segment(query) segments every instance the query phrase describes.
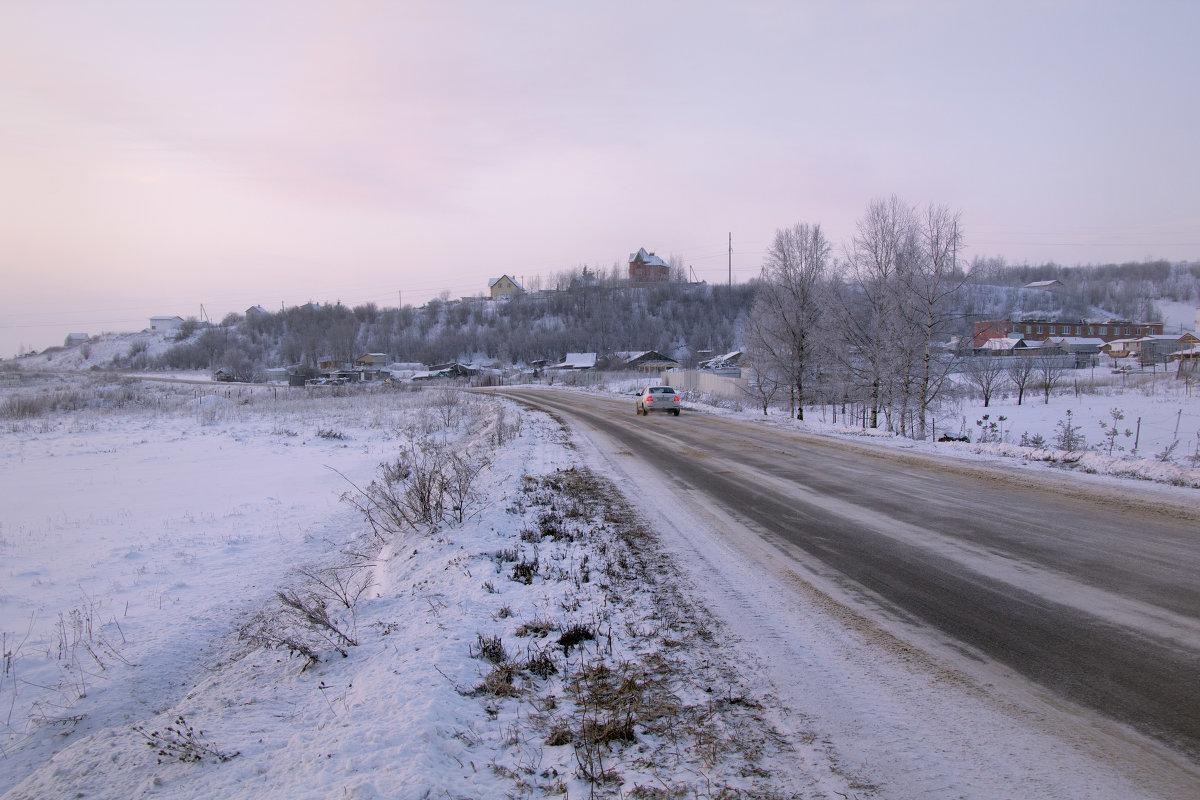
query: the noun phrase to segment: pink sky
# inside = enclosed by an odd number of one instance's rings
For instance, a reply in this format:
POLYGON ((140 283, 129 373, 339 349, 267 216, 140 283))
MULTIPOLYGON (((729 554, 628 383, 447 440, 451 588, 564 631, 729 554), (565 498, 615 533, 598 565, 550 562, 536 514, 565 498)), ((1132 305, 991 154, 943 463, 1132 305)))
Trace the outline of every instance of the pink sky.
POLYGON ((155 314, 210 315, 312 300, 420 304, 442 292, 476 296, 500 273, 530 280, 585 264, 606 269, 640 247, 683 258, 702 280, 727 280, 727 236, 734 234, 733 280, 753 278, 775 228, 816 221, 840 244, 871 199, 896 193, 912 204, 940 203, 962 211, 969 256, 1001 255, 1013 262, 1087 263, 1200 256, 1200 163, 1197 153, 1200 7, 1193 3, 918 3, 764 2, 751 4, 496 2, 56 3, 14 1, 0 10, 0 356, 60 343, 68 332, 140 330, 155 314))

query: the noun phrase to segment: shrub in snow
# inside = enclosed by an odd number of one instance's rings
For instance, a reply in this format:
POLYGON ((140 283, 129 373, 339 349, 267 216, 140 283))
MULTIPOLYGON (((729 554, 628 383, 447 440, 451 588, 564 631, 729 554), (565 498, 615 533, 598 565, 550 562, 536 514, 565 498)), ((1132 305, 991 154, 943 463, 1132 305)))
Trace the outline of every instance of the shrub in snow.
POLYGON ((1080 433, 1081 427, 1073 424, 1072 411, 1068 409, 1064 420, 1060 420, 1056 425, 1055 445, 1061 450, 1069 452, 1074 452, 1086 449, 1087 445, 1085 437, 1080 433))
POLYGON ((162 764, 164 758, 175 760, 185 763, 202 762, 207 756, 224 763, 238 756, 240 752, 227 753, 223 752, 213 745, 203 741, 203 731, 195 731, 182 715, 178 715, 172 723, 161 730, 147 731, 144 726, 135 725, 134 730, 146 740, 146 745, 157 751, 158 763, 162 764))
POLYGON ((381 465, 376 479, 364 489, 352 484, 353 490, 342 495, 342 500, 354 506, 363 516, 378 539, 385 542, 397 535, 410 531, 432 531, 447 520, 460 525, 479 509, 480 498, 475 490, 476 479, 488 463, 485 458, 456 450, 445 440, 423 439, 411 443, 398 459, 381 465))

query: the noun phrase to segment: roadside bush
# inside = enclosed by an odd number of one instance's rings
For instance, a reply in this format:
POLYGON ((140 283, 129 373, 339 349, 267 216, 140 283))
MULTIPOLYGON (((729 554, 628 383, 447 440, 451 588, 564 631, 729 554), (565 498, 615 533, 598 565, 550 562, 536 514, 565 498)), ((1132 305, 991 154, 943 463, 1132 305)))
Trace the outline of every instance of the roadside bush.
POLYGON ((486 459, 453 449, 452 445, 444 441, 424 439, 412 442, 399 459, 381 465, 376 479, 364 489, 353 485, 354 489, 342 495, 342 500, 354 506, 363 516, 377 537, 385 541, 406 531, 432 531, 446 521, 461 524, 477 511, 481 499, 475 489, 476 480, 487 464, 486 459))

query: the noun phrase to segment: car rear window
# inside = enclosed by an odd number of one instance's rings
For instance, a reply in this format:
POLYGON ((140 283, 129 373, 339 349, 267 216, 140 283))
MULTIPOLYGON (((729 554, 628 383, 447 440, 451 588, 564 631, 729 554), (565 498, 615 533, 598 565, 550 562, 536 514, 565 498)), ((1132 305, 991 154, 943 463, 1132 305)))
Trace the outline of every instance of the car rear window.
POLYGON ((670 387, 654 387, 649 390, 653 393, 659 393, 674 394, 674 389, 670 387))

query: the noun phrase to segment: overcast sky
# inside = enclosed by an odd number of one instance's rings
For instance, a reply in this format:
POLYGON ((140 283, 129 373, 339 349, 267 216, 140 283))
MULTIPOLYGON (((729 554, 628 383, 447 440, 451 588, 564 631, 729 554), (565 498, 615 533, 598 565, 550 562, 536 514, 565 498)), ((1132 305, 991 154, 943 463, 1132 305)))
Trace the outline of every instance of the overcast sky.
POLYGON ((821 224, 840 249, 871 199, 895 194, 913 205, 944 204, 962 212, 967 256, 1003 256, 1011 262, 1095 263, 1153 258, 1200 259, 1200 2, 600 2, 223 2, 2 0, 0 21, 0 356, 60 343, 67 333, 138 330, 157 314, 219 318, 257 303, 271 309, 308 301, 418 305, 446 290, 454 297, 482 294, 489 279, 506 273, 527 281, 585 264, 607 269, 639 248, 682 257, 701 280, 726 281, 731 232, 735 282, 755 277, 774 229, 801 221, 821 224))

